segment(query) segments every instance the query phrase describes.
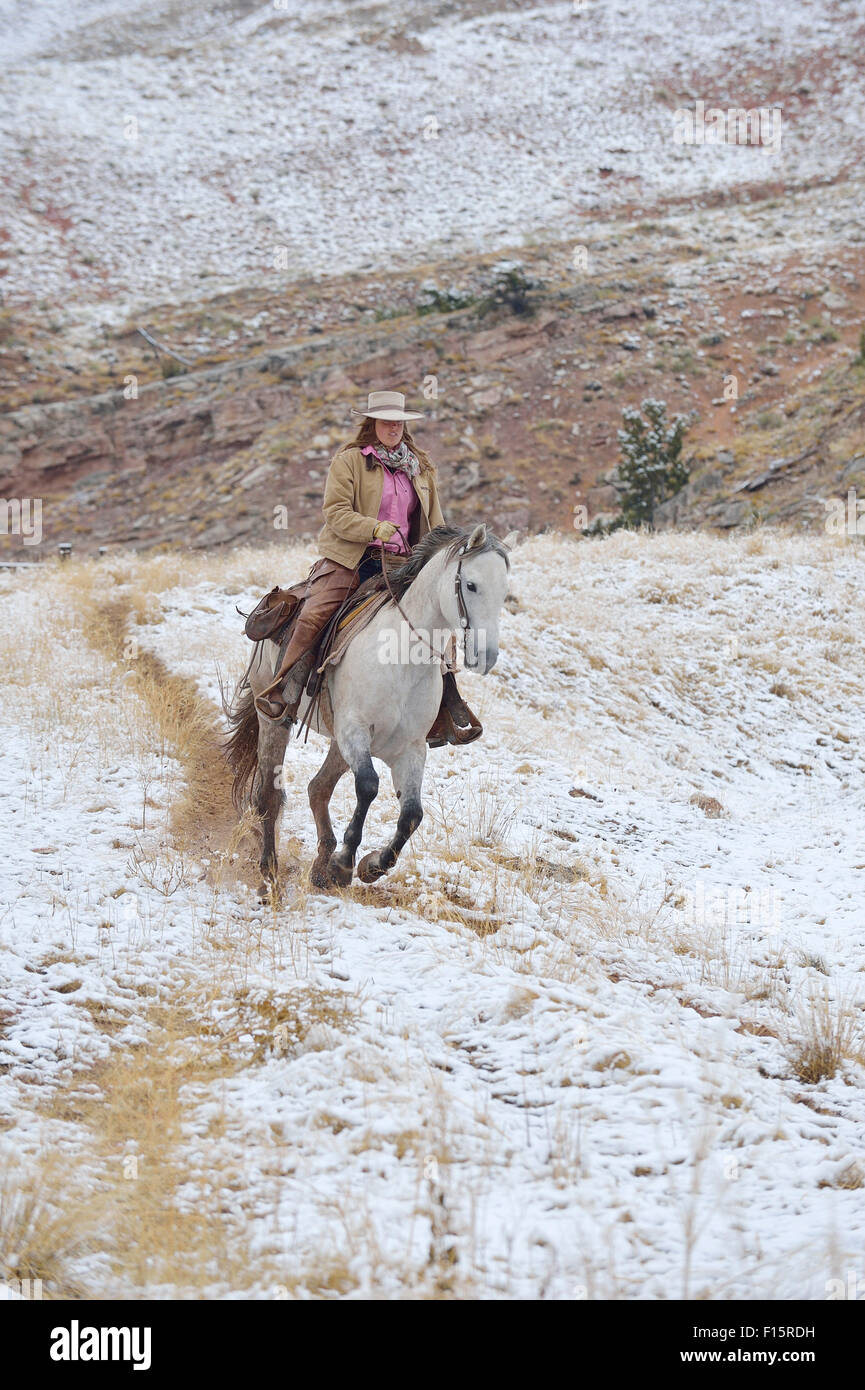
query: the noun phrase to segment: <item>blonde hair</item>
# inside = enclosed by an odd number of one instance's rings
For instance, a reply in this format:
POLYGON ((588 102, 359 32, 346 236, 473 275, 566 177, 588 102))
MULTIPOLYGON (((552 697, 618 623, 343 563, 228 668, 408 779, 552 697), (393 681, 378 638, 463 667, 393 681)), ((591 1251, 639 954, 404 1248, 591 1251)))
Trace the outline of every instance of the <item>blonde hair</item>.
MULTIPOLYGON (((379 443, 375 428, 376 420, 365 416, 354 439, 345 443, 338 451, 340 453, 351 448, 364 448, 371 444, 379 443)), ((426 452, 417 446, 412 437, 407 424, 404 424, 402 439, 418 459, 421 473, 435 473, 435 468, 426 452)), ((375 466, 366 456, 366 468, 371 468, 375 466)))

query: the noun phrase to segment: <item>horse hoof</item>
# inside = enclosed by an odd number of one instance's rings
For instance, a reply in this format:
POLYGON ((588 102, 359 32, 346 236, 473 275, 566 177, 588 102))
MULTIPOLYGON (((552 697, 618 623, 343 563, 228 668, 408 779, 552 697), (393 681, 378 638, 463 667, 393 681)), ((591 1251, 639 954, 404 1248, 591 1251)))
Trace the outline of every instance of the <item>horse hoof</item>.
POLYGON ((330 856, 328 863, 328 870, 331 882, 340 887, 347 887, 351 885, 354 868, 353 861, 345 862, 340 856, 339 851, 330 856))
POLYGON ((276 864, 272 861, 262 861, 259 865, 261 876, 261 881, 258 893, 259 899, 264 902, 272 901, 278 894, 278 880, 276 864))
POLYGON ((375 882, 385 874, 386 870, 380 865, 377 852, 371 852, 365 856, 358 865, 357 870, 358 877, 365 883, 375 882))
POLYGON ((333 887, 334 881, 329 866, 329 856, 325 855, 316 859, 310 870, 310 881, 312 886, 322 891, 326 891, 333 887))

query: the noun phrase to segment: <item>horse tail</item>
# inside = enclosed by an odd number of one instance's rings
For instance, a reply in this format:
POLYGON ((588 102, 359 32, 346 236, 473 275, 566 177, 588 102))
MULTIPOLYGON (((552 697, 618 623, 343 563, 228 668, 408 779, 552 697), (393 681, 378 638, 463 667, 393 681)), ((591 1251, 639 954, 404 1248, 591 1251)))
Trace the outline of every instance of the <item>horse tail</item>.
POLYGON ((223 743, 223 752, 233 774, 232 797, 235 807, 240 810, 248 788, 256 771, 258 759, 258 716, 254 703, 254 695, 248 679, 249 667, 239 682, 230 701, 226 699, 224 691, 221 687, 222 706, 231 730, 223 743))

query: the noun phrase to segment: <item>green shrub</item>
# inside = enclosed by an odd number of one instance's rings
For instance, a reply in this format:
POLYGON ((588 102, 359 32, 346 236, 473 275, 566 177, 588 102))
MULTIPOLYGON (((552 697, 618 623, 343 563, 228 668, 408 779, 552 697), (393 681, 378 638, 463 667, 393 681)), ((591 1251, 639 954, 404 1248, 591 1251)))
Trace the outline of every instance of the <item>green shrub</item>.
POLYGON ((523 265, 519 262, 502 261, 493 266, 494 279, 490 292, 479 306, 479 314, 482 316, 494 310, 504 308, 517 315, 525 315, 534 313, 534 306, 529 297, 532 291, 538 288, 537 284, 525 274, 523 265))
POLYGON ((475 302, 473 295, 463 293, 453 288, 443 291, 432 284, 425 284, 421 290, 423 297, 417 305, 417 314, 421 316, 432 313, 440 313, 451 312, 468 307, 475 302))
POLYGON ((621 525, 628 527, 653 526, 655 508, 687 484, 691 471, 681 457, 687 421, 683 415, 676 416, 668 425, 666 414, 666 403, 649 398, 643 401, 640 410, 626 406, 623 412, 624 428, 618 431, 621 450, 617 487, 620 492, 622 510, 621 525))

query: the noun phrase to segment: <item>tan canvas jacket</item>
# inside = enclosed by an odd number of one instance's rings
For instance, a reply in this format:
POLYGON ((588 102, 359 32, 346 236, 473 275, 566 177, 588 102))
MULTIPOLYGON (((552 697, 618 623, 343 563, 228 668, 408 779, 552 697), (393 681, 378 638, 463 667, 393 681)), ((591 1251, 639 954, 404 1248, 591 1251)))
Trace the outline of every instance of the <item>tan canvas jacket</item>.
MULTIPOLYGON (((323 508, 325 523, 318 536, 318 545, 322 555, 348 568, 355 568, 367 546, 372 542, 383 491, 383 467, 376 459, 372 468, 366 467, 366 458, 356 446, 336 453, 331 463, 326 482, 323 508)), ((412 481, 420 503, 412 517, 408 541, 411 546, 431 529, 444 524, 434 473, 418 473, 412 481)))

